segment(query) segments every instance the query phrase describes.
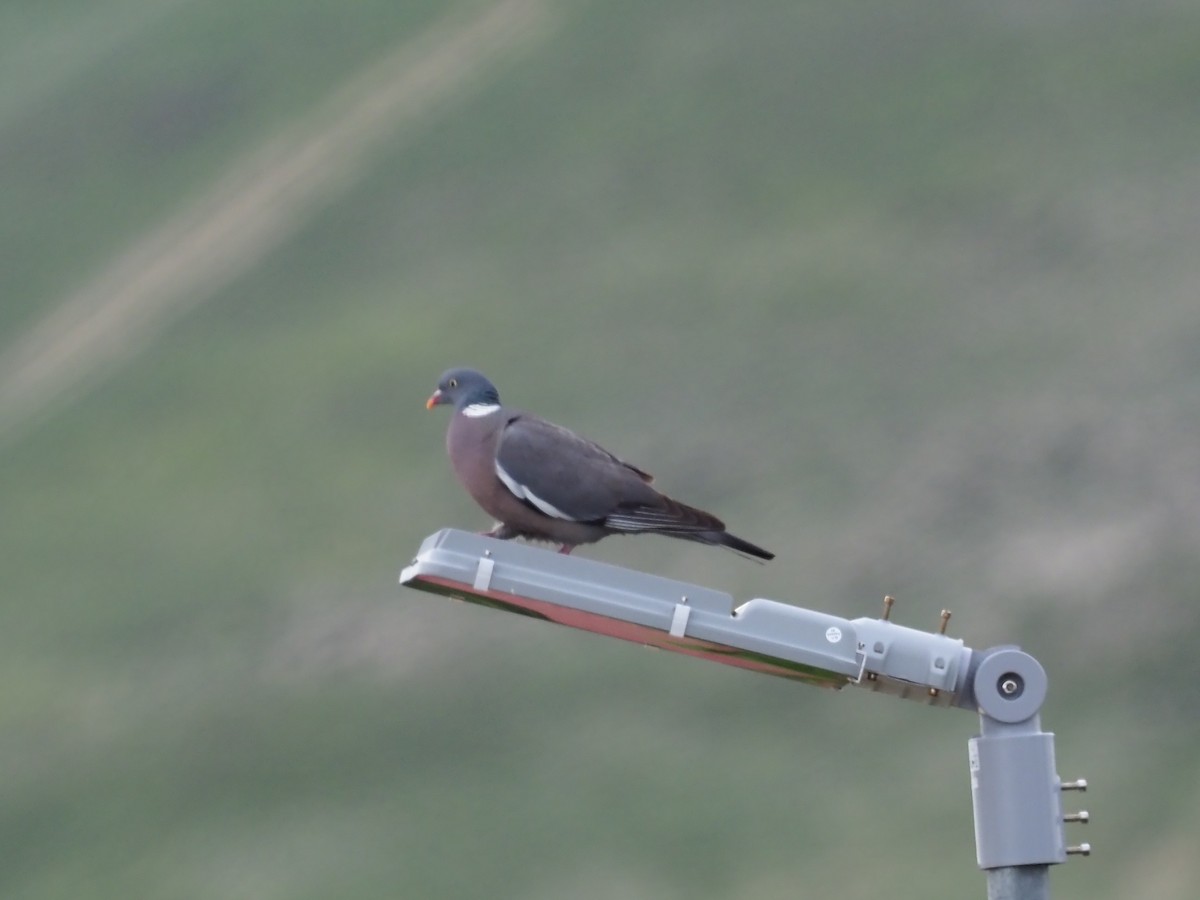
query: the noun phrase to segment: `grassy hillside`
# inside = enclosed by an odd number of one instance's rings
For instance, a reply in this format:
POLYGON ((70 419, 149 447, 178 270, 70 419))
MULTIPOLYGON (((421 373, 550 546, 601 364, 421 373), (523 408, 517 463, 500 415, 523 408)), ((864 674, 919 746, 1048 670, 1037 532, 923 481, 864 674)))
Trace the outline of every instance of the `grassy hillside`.
POLYGON ((443 367, 466 362, 488 371, 506 397, 598 439, 779 556, 766 567, 666 539, 608 540, 586 556, 849 616, 875 614, 884 592, 898 595, 897 620, 932 629, 943 606, 972 647, 1020 641, 1048 667, 1060 773, 1089 777, 1094 857, 1054 871, 1056 898, 1192 898, 1196 881, 1199 598, 1200 398, 1200 221, 1199 14, 1176 4, 892 5, 510 3, 522 37, 502 52, 435 54, 490 5, 77 1, 0 9, 1 371, 12 389, 27 336, 47 327, 63 360, 83 360, 78 379, 0 419, 0 678, 0 891, 6 898, 761 897, 980 897, 964 752, 973 717, 847 692, 830 695, 399 590, 394 576, 429 531, 488 524, 452 481, 441 450, 445 418, 420 408, 443 367), (462 77, 424 102, 400 105, 336 167, 309 168, 326 186, 266 225, 236 265, 221 257, 184 289, 164 280, 151 313, 115 319, 121 353, 95 362, 49 318, 142 240, 188 241, 167 226, 184 214, 238 228, 237 207, 215 188, 250 160, 286 160, 289 139, 335 129, 343 98, 372 99, 371 67, 395 57, 399 81, 462 77))

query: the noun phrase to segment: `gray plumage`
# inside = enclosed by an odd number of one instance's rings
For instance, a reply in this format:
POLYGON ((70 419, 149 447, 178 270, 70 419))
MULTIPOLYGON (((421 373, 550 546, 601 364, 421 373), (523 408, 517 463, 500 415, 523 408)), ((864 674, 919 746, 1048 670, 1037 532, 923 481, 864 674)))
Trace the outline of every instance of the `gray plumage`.
POLYGON ((518 537, 556 542, 566 554, 578 545, 593 542, 612 534, 654 533, 724 547, 768 561, 774 554, 728 533, 721 519, 668 497, 651 487, 652 476, 581 436, 534 415, 501 405, 497 389, 480 372, 459 367, 445 372, 426 406, 451 405, 455 408, 447 432, 446 444, 454 473, 469 494, 499 524, 486 534, 503 539, 518 537))

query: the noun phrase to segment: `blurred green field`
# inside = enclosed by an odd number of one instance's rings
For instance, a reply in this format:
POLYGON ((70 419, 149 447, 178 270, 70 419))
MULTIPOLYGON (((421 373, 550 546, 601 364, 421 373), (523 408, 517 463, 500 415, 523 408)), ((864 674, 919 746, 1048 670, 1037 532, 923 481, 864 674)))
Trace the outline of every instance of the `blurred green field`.
POLYGON ((662 489, 719 513, 735 532, 779 554, 769 566, 667 539, 610 539, 585 556, 851 617, 876 614, 883 593, 897 594, 896 620, 930 629, 948 606, 952 631, 976 647, 1019 641, 1047 666, 1061 775, 1089 778, 1093 857, 1053 871, 1055 898, 1193 900, 1200 833, 1200 662, 1200 298, 1200 11, 1179 3, 889 4, 510 2, 484 31, 510 18, 519 34, 488 51, 435 54, 493 4, 65 0, 0 6, 0 407, 0 488, 0 894, 7 898, 716 898, 984 896, 974 852, 965 747, 973 717, 847 692, 821 692, 400 590, 395 575, 430 531, 488 524, 453 482, 441 448, 446 418, 421 409, 441 370, 463 362, 486 370, 507 400, 575 428, 656 474, 662 489), (239 227, 236 204, 214 202, 231 173, 278 177, 296 144, 336 132, 343 101, 376 109, 381 123, 274 194, 280 210, 246 241, 154 295, 153 314, 96 320, 118 350, 97 356, 53 313, 91 290, 139 241, 170 240, 179 215, 239 227), (31 334, 43 334, 73 378, 26 390, 21 362, 31 334), (367 73, 391 58, 422 99, 387 107, 367 73))

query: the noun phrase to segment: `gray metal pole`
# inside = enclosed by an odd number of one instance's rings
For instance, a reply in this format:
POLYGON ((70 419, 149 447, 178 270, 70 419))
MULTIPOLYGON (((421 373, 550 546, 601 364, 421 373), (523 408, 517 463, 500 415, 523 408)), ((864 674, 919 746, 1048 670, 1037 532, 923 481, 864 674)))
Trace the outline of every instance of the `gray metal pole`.
POLYGON ((1086 782, 1062 783, 1056 772, 1053 734, 1041 731, 1039 712, 1049 687, 1043 667, 1032 657, 1015 647, 998 647, 981 654, 971 680, 973 698, 980 714, 980 734, 969 741, 969 758, 978 864, 986 873, 989 900, 1049 900, 1049 865, 1065 862, 1069 854, 1088 854, 1090 846, 1067 847, 1064 838, 1064 821, 1087 822, 1087 812, 1063 816, 1062 790, 1086 790, 1086 782))
POLYGON ((1049 900, 1049 865, 1022 865, 987 870, 987 900, 1049 900))

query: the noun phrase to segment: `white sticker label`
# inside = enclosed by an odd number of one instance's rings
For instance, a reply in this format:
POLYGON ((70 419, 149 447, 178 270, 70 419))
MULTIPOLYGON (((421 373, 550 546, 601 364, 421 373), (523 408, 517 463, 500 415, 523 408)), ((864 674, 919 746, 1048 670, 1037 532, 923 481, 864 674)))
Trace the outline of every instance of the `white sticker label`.
POLYGON ((980 761, 978 748, 975 740, 968 741, 969 768, 971 787, 973 791, 979 790, 980 772, 980 761))
POLYGON ((835 626, 831 626, 827 630, 825 635, 828 642, 836 644, 842 640, 842 633, 841 629, 835 626))

